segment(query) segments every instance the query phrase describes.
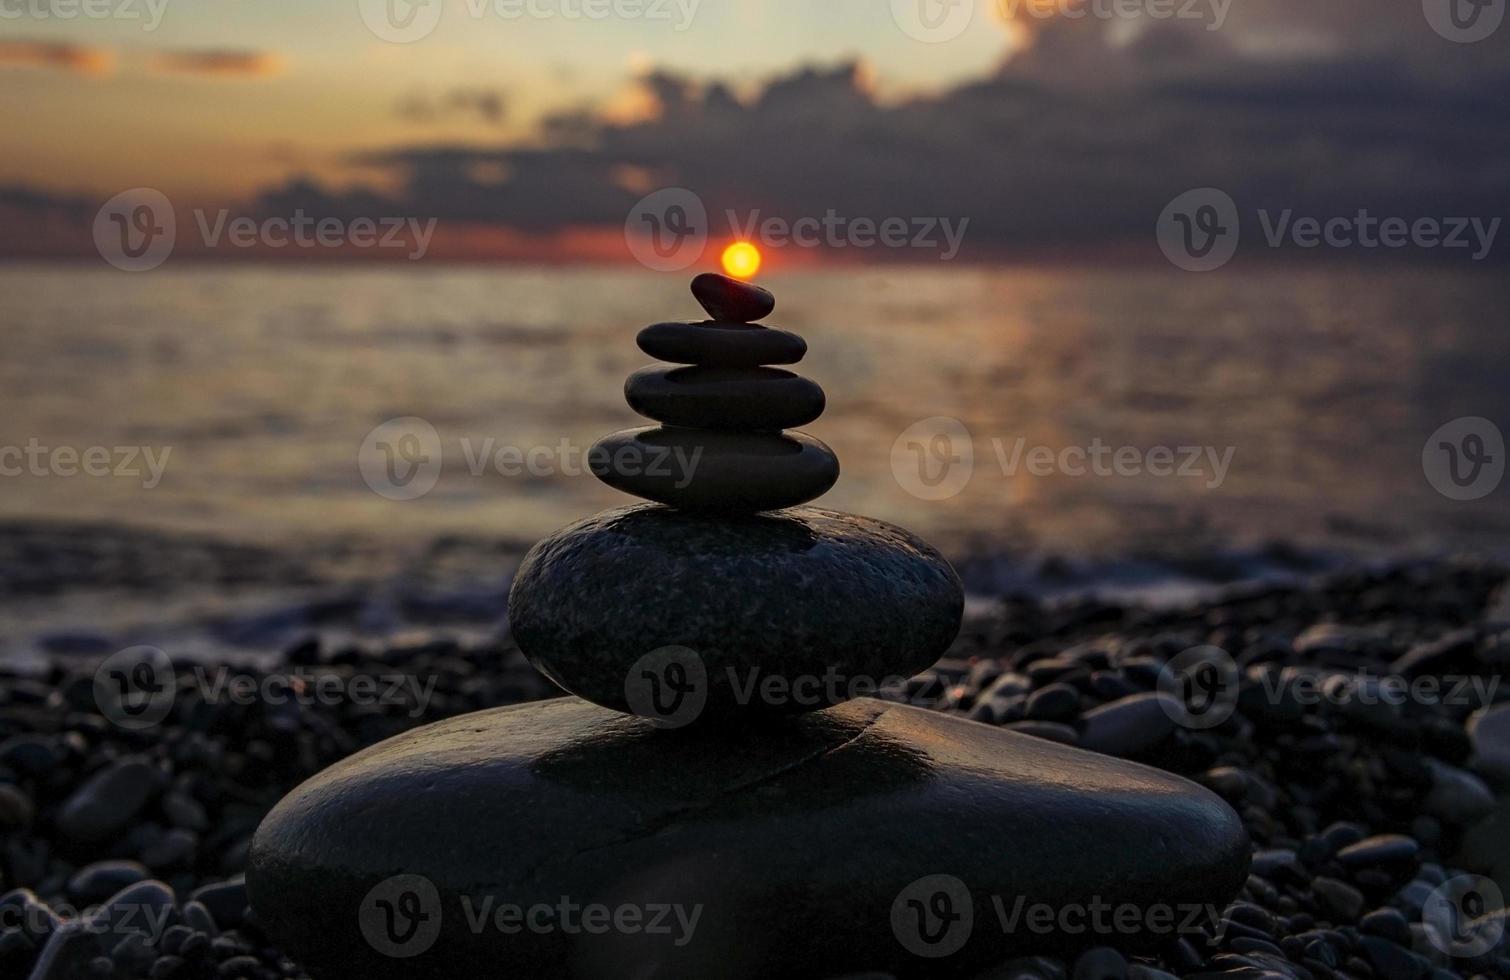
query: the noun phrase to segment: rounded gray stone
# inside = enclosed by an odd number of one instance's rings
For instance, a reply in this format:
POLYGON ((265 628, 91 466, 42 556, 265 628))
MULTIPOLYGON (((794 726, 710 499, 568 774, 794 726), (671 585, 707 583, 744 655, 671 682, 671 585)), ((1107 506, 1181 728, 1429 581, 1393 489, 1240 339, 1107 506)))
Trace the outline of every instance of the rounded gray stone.
POLYGON ((797 713, 876 691, 879 685, 911 676, 934 663, 957 636, 963 609, 963 588, 952 568, 931 546, 902 528, 868 518, 810 507, 757 515, 705 515, 646 504, 604 512, 560 530, 537 544, 525 557, 511 589, 509 615, 513 636, 533 664, 565 690, 607 707, 676 723, 723 720, 737 715, 797 713))
POLYGON ((1218 796, 1172 774, 936 713, 864 698, 824 712, 776 721, 757 735, 719 730, 660 731, 648 722, 564 698, 461 716, 398 736, 339 763, 295 789, 266 817, 253 840, 247 884, 253 908, 273 939, 319 979, 434 980, 489 976, 823 977, 868 970, 904 976, 969 976, 1016 955, 1115 944, 1128 953, 1169 943, 1188 909, 1223 908, 1246 881, 1251 851, 1241 820, 1218 796), (638 910, 639 928, 561 928, 562 900, 580 925, 586 907, 638 910), (1086 926, 1095 907, 1141 912, 1113 936, 1086 926), (510 910, 553 909, 529 929, 510 910), (930 921, 942 895, 953 918, 930 921))

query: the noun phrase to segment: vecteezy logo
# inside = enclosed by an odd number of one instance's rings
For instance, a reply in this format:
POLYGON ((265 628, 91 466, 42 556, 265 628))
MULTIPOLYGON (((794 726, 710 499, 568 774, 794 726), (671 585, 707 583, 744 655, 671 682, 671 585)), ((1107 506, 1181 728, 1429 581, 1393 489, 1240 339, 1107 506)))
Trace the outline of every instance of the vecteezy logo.
POLYGON ((891 921, 894 934, 902 946, 910 953, 925 958, 939 958, 951 955, 963 947, 972 932, 974 911, 971 894, 965 883, 953 875, 937 874, 919 878, 901 890, 892 904, 891 921))
POLYGON ((658 190, 640 199, 630 211, 625 223, 625 240, 631 254, 643 265, 655 271, 670 272, 687 268, 701 259, 706 246, 709 224, 705 205, 699 196, 688 189, 676 187, 658 190))
POLYGON ((1460 43, 1474 43, 1486 39, 1497 31, 1505 16, 1506 0, 1423 0, 1423 11, 1428 22, 1437 33, 1447 40, 1460 43))
POLYGON ((1505 471, 1505 446, 1502 433, 1491 420, 1480 417, 1460 417, 1438 428, 1428 439, 1422 450, 1422 467, 1428 481, 1441 495, 1453 500, 1464 501, 1482 498, 1498 488, 1505 471))
POLYGON ((382 955, 400 959, 415 957, 427 951, 438 938, 442 917, 441 903, 437 887, 426 877, 413 874, 400 874, 386 879, 372 888, 363 899, 359 911, 359 926, 363 936, 372 948, 382 955))
POLYGON ((1156 233, 1159 247, 1169 261, 1181 269, 1197 272, 1211 271, 1225 265, 1235 254, 1240 236, 1240 222, 1236 204, 1229 195, 1217 188, 1199 188, 1181 194, 1169 203, 1159 217, 1156 233))
POLYGON ((369 488, 383 497, 393 500, 412 500, 423 496, 436 486, 442 469, 443 453, 438 432, 427 420, 417 417, 400 417, 386 421, 369 432, 358 450, 358 467, 369 488))
POLYGON ((951 40, 961 35, 968 27, 973 17, 975 4, 972 0, 891 0, 891 7, 894 20, 904 33, 917 40, 927 43, 939 43, 951 40))
POLYGON ((372 33, 383 40, 395 43, 409 43, 423 39, 433 32, 441 20, 443 9, 443 0, 358 0, 359 9, 362 19, 372 33))
POLYGON ((694 722, 705 708, 709 689, 706 667, 698 653, 688 647, 672 645, 659 648, 641 657, 634 663, 625 679, 625 696, 632 713, 648 719, 658 727, 678 728, 694 722))
POLYGON ((1499 944, 1505 930, 1505 918, 1500 914, 1504 909, 1504 898, 1500 888, 1493 880, 1478 875, 1466 874, 1453 877, 1434 889, 1423 905, 1422 918, 1429 940, 1442 952, 1451 957, 1473 958, 1484 955, 1499 944))
POLYGON ((148 271, 162 265, 172 253, 176 239, 176 219, 173 206, 166 196, 153 188, 136 188, 116 194, 102 206, 95 216, 92 231, 97 251, 109 263, 119 269, 131 272, 148 271))
POLYGON ((95 672, 93 688, 96 704, 104 717, 123 729, 140 731, 159 725, 170 712, 175 699, 175 673, 171 660, 163 650, 149 646, 137 646, 120 650, 103 661, 95 672))
POLYGON ((1162 697, 1157 700, 1167 715, 1178 724, 1194 730, 1214 727, 1227 720, 1236 709, 1239 689, 1239 671, 1235 661, 1226 651, 1214 646, 1197 646, 1184 651, 1172 658, 1160 669, 1157 686, 1162 697))
POLYGON ((925 500, 940 500, 954 497, 964 489, 972 476, 974 464, 973 441, 968 430, 960 420, 948 417, 932 417, 915 423, 902 432, 894 442, 891 452, 892 473, 900 487, 912 495, 925 500))

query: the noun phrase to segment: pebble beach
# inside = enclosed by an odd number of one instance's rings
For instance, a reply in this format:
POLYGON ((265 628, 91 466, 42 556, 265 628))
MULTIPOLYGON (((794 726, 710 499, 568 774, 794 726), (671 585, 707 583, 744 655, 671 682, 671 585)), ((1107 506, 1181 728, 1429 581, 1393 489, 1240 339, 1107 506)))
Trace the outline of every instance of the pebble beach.
MULTIPOLYGON (((1199 603, 1170 607, 1008 594, 972 601, 961 635, 939 664, 880 696, 1164 769, 1213 789, 1239 814, 1253 845, 1249 878, 1234 903, 1155 950, 1120 948, 1114 928, 1080 938, 1078 948, 1005 961, 980 976, 1080 980, 1181 978, 1442 980, 1510 976, 1510 959, 1491 915, 1460 930, 1477 944, 1442 935, 1433 899, 1468 874, 1494 877, 1510 870, 1499 790, 1509 756, 1501 678, 1510 659, 1510 612, 1500 603, 1508 569, 1487 563, 1443 560, 1376 565, 1300 583, 1235 585, 1199 603), (1172 712, 1159 680, 1174 659, 1203 646, 1223 651, 1240 673, 1236 696, 1217 724, 1172 712)), ((317 632, 256 657, 256 666, 217 668, 174 662, 175 687, 159 722, 130 727, 96 689, 99 658, 59 654, 0 672, 0 974, 35 980, 306 976, 264 934, 241 881, 253 830, 279 797, 330 764, 402 731, 463 713, 559 695, 524 659, 504 626, 481 639, 437 624, 386 643, 336 643, 317 632)), ((881 977, 857 948, 851 975, 881 977)))

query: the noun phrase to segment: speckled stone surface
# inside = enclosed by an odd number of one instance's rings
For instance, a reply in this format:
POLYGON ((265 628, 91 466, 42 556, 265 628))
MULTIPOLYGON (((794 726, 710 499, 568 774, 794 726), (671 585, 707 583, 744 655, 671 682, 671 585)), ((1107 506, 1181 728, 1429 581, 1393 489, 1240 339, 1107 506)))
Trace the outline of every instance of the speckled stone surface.
POLYGON ((631 374, 625 384, 626 402, 639 414, 670 425, 751 431, 774 431, 801 426, 816 420, 823 412, 826 399, 822 388, 814 382, 784 370, 766 367, 746 368, 684 367, 649 366, 631 374))
MULTIPOLYGON (((1004 927, 995 904, 1052 908, 1225 906, 1248 874, 1250 842, 1237 815, 1213 793, 1166 772, 935 713, 867 699, 738 734, 715 730, 660 731, 648 722, 567 698, 461 716, 391 738, 324 771, 292 792, 265 818, 253 842, 247 884, 253 906, 272 938, 322 980, 456 980, 463 977, 823 977, 865 969, 905 976, 968 976, 1020 952, 1102 944, 1104 935, 1004 927), (700 910, 690 931, 668 912, 668 932, 498 930, 491 915, 502 905, 559 904, 563 897, 579 905, 700 910), (378 953, 366 937, 383 924, 372 904, 384 881, 400 874, 422 876, 435 890, 410 910, 429 916, 394 957, 378 953), (956 877, 961 887, 943 942, 958 947, 924 959, 911 919, 906 899, 938 874, 956 877)), ((1132 931, 1116 937, 1123 950, 1170 940, 1132 931)))
POLYGON ((735 512, 764 511, 796 506, 818 498, 835 484, 839 475, 839 461, 831 449, 822 442, 801 432, 769 433, 735 432, 667 426, 652 426, 619 431, 597 440, 589 454, 591 472, 610 486, 642 498, 682 508, 735 512))
POLYGON ((558 531, 533 547, 522 563, 510 593, 510 624, 519 646, 539 669, 568 691, 610 708, 630 710, 626 686, 639 659, 665 646, 695 650, 707 675, 705 721, 736 714, 788 713, 822 707, 828 700, 804 705, 759 696, 740 697, 751 680, 837 677, 847 684, 910 676, 932 664, 956 637, 963 610, 963 589, 952 568, 932 547, 904 529, 873 519, 811 507, 754 515, 707 515, 642 504, 607 511, 558 531))

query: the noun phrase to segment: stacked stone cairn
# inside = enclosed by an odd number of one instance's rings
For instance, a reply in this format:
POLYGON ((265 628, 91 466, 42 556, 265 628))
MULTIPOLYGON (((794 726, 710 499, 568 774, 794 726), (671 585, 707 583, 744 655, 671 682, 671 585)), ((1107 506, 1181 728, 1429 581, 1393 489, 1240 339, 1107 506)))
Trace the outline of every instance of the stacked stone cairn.
POLYGON ((645 327, 637 338, 641 351, 679 367, 649 366, 630 375, 624 391, 630 408, 662 425, 621 431, 600 440, 595 449, 595 473, 611 486, 641 497, 679 508, 753 512, 795 506, 822 495, 838 480, 839 462, 829 447, 805 434, 781 431, 814 422, 826 407, 824 390, 810 380, 770 365, 795 363, 804 357, 808 346, 799 335, 754 323, 773 312, 775 301, 769 290, 710 272, 693 279, 692 292, 712 319, 701 322, 664 322, 645 327))
MULTIPOLYGON (((643 351, 686 367, 637 371, 626 388, 631 406, 662 425, 608 436, 604 481, 654 501, 608 510, 552 534, 525 556, 510 591, 509 624, 521 651, 571 696, 462 715, 397 736, 340 762, 291 791, 263 821, 253 842, 246 888, 269 934, 320 980, 450 980, 507 973, 519 977, 813 977, 873 975, 924 977, 1011 975, 1009 959, 1058 943, 1093 945, 1106 937, 995 928, 992 897, 1015 896, 1028 907, 1222 908, 1248 877, 1250 846, 1240 818, 1214 794, 1165 772, 864 694, 929 667, 955 639, 964 605, 961 584, 944 558, 908 531, 873 519, 801 505, 832 486, 839 468, 827 446, 783 429, 816 419, 825 402, 817 385, 768 365, 796 363, 806 349, 799 337, 752 323, 774 308, 769 292, 720 277, 699 276, 693 290, 713 321, 657 324, 639 334, 643 351), (564 909, 682 910, 686 930, 518 928, 509 910, 564 909), (631 473, 635 454, 671 445, 699 462, 674 478, 631 473)), ((1117 944, 1135 950, 1171 941, 1166 932, 1119 935, 1117 944)), ((1125 977, 1127 965, 1114 953, 1113 965, 1074 977, 1125 977)))
POLYGON ((510 621, 522 651, 556 684, 597 704, 657 720, 665 726, 814 711, 898 682, 932 664, 954 640, 962 612, 962 588, 952 568, 936 551, 901 528, 853 515, 801 506, 831 489, 840 472, 832 449, 794 428, 817 420, 827 401, 819 385, 779 366, 800 362, 808 346, 797 334, 754 323, 774 311, 775 297, 759 286, 708 272, 692 280, 691 291, 711 320, 655 323, 638 333, 639 349, 675 366, 653 365, 632 373, 624 389, 630 408, 660 424, 617 432, 598 441, 591 455, 593 473, 611 486, 656 503, 602 513, 543 540, 525 559, 511 592, 510 621))

